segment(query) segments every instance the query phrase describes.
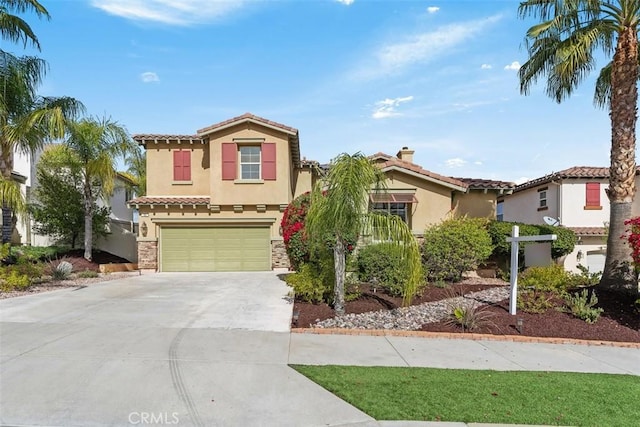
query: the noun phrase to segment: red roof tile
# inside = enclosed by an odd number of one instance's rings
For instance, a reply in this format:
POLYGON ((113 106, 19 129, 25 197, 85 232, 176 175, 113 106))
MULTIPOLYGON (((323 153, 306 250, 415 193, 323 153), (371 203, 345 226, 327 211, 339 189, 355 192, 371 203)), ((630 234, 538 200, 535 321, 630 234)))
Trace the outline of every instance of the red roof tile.
POLYGON ((552 173, 526 182, 515 187, 515 192, 545 184, 556 180, 569 179, 577 179, 581 178, 588 179, 608 179, 609 175, 609 167, 574 166, 567 169, 552 173))
POLYGON ((135 205, 207 205, 210 203, 210 198, 205 196, 185 197, 170 197, 142 196, 129 201, 128 204, 135 205))
POLYGON ((603 227, 566 227, 573 231, 576 235, 581 236, 606 236, 606 229, 603 227))
POLYGON ((470 188, 475 189, 514 189, 516 186, 516 184, 512 182, 508 182, 504 181, 483 179, 469 178, 451 177, 462 182, 466 183, 470 188))
POLYGON ((183 141, 191 141, 191 140, 200 142, 201 138, 197 135, 190 135, 168 134, 136 134, 132 136, 134 140, 139 142, 160 140, 159 141, 173 140, 178 141, 178 140, 183 141))
POLYGON ((368 157, 372 159, 379 159, 381 158, 386 160, 378 165, 383 169, 389 167, 398 167, 402 169, 406 169, 413 172, 443 183, 455 186, 460 187, 464 190, 468 188, 467 184, 457 179, 441 175, 427 170, 416 164, 415 164, 380 152, 368 157))
POLYGON ((252 120, 270 126, 282 129, 285 132, 297 134, 298 130, 294 128, 263 118, 247 112, 247 113, 209 126, 198 130, 197 133, 201 135, 215 130, 221 128, 234 124, 237 122, 242 122, 248 120, 252 120))

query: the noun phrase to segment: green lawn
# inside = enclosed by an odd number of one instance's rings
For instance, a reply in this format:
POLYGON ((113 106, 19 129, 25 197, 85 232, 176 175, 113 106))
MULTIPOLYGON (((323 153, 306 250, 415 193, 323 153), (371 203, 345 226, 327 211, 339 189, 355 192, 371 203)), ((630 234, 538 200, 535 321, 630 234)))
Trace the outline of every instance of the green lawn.
POLYGON ((640 425, 640 377, 628 375, 565 373, 555 372, 501 372, 497 371, 420 368, 326 366, 296 366, 292 367, 320 385, 378 420, 420 420, 586 426, 596 426, 600 427, 640 425))

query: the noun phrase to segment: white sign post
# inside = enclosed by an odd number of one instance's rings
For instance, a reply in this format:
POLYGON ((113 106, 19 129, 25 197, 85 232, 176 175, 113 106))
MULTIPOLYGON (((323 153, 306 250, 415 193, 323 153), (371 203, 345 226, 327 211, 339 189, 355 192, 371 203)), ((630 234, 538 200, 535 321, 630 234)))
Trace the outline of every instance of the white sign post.
POLYGON ((519 244, 521 242, 534 242, 554 240, 558 239, 556 234, 549 235, 527 236, 519 237, 519 226, 514 225, 512 229, 512 236, 506 238, 506 242, 511 242, 511 256, 510 279, 510 302, 509 311, 511 315, 516 315, 517 297, 517 288, 518 266, 519 244))

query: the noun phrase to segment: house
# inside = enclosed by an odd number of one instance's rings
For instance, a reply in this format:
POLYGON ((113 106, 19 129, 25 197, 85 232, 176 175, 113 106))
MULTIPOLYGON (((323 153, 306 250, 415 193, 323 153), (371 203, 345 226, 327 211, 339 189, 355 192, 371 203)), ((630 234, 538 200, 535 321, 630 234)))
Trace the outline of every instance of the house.
POLYGON ((576 166, 535 179, 516 186, 512 194, 504 197, 499 202, 499 208, 505 221, 510 221, 534 224, 555 223, 570 228, 577 234, 578 242, 573 252, 566 257, 563 264, 567 270, 577 272, 579 264, 594 272, 603 271, 606 254, 606 232, 609 219, 609 202, 606 194, 609 173, 608 168, 602 167, 576 166))
POLYGON ((413 162, 414 151, 404 147, 394 156, 382 153, 377 153, 370 157, 386 175, 388 194, 372 195, 372 209, 398 215, 408 223, 414 234, 420 236, 428 225, 438 223, 451 214, 495 219, 498 196, 510 193, 515 186, 514 183, 481 179, 448 177, 427 170, 413 162))
POLYGON ((164 271, 255 271, 289 266, 280 227, 283 212, 294 197, 312 189, 314 175, 312 163, 300 161, 299 130, 247 113, 243 115, 200 129, 195 135, 158 135, 154 134, 134 135, 134 140, 145 147, 147 158, 147 195, 132 200, 128 203, 139 211, 140 230, 138 240, 138 262, 141 269, 164 271))

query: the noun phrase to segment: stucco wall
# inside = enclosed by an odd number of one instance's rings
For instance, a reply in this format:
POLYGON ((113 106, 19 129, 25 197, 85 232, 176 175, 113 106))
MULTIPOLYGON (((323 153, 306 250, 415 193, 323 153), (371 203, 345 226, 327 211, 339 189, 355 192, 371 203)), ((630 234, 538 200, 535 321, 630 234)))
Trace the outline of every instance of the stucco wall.
POLYGON ((210 186, 209 148, 207 144, 196 143, 190 144, 186 142, 179 144, 175 142, 168 144, 164 142, 147 143, 146 147, 147 159, 147 196, 210 196, 210 186), (174 150, 191 150, 191 181, 183 182, 173 180, 173 154, 174 150))
POLYGON ((474 190, 470 190, 470 193, 454 193, 454 205, 457 214, 462 216, 466 215, 470 217, 479 218, 488 218, 495 219, 496 215, 496 207, 497 193, 489 191, 485 194, 484 191, 474 190))
POLYGON ((294 172, 297 176, 295 181, 294 198, 306 192, 310 192, 315 184, 315 174, 311 168, 305 168, 303 169, 299 169, 294 172))
POLYGON ((596 251, 606 251, 606 242, 604 237, 582 237, 580 242, 575 247, 572 253, 571 253, 565 258, 564 265, 565 269, 577 273, 581 272, 577 269, 578 264, 588 267, 587 257, 589 252, 596 251), (580 261, 577 260, 579 251, 583 253, 580 261))
POLYGON ((427 226, 437 223, 443 220, 451 210, 451 189, 398 171, 392 171, 387 173, 387 179, 386 181, 389 192, 395 189, 410 190, 415 190, 415 196, 418 202, 411 205, 412 209, 409 220, 409 224, 414 234, 422 234, 427 226))
MULTIPOLYGON (((558 198, 559 194, 558 185, 550 183, 527 189, 504 197, 504 221, 515 222, 520 222, 530 224, 544 224, 543 217, 546 216, 556 218, 560 217, 558 198), (539 210, 539 189, 543 188, 547 186, 547 209, 539 210)), ((567 225, 561 218, 563 225, 567 225)))
POLYGON ((267 204, 288 204, 292 199, 290 167, 290 151, 288 137, 285 133, 279 132, 250 122, 246 122, 212 134, 209 141, 210 153, 210 183, 212 203, 224 205, 244 204, 248 205, 267 204), (237 139, 254 139, 258 141, 263 138, 265 143, 276 143, 276 180, 266 180, 258 183, 249 181, 235 180, 222 180, 222 143, 230 143, 237 139))
POLYGON ((608 186, 608 180, 583 180, 571 179, 562 182, 562 224, 567 226, 576 227, 603 227, 605 222, 609 222, 610 210, 610 205, 605 190, 608 186), (586 201, 586 184, 589 182, 600 182, 600 200, 602 209, 585 209, 586 201))

